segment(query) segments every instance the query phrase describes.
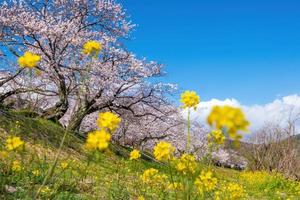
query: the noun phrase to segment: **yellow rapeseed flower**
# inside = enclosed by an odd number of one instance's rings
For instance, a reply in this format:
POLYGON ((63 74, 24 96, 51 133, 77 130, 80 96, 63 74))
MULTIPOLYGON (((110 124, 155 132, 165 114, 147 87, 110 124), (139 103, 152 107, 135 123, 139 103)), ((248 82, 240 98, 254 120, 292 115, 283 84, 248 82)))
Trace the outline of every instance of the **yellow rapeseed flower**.
POLYGON ((237 108, 229 106, 214 106, 212 110, 207 119, 207 121, 209 125, 221 130, 222 129, 226 129, 230 137, 235 140, 239 140, 242 136, 238 134, 237 135, 238 131, 247 131, 248 129, 249 123, 245 118, 244 114, 241 110, 240 108, 237 108))
POLYGON ((185 174, 191 174, 195 173, 196 167, 197 167, 196 158, 192 155, 187 154, 183 154, 180 158, 179 161, 176 166, 177 171, 181 172, 185 174))
POLYGON ((154 148, 154 152, 153 153, 155 157, 158 161, 166 161, 171 159, 173 154, 175 151, 175 149, 170 143, 162 141, 163 142, 159 142, 154 148))
POLYGON ((21 67, 32 68, 36 67, 41 58, 40 56, 32 53, 28 51, 27 52, 26 51, 22 57, 21 55, 18 59, 18 62, 21 67))
POLYGON ((38 170, 33 170, 32 173, 34 176, 39 176, 40 175, 40 171, 38 170))
POLYGON ((11 136, 13 137, 9 137, 6 141, 6 146, 7 150, 11 151, 13 150, 17 150, 24 146, 24 141, 21 140, 20 137, 11 136))
POLYGON ((137 200, 144 200, 146 199, 142 196, 139 196, 137 200))
POLYGON ((87 41, 83 46, 83 53, 89 55, 95 55, 97 56, 101 50, 102 49, 102 45, 98 42, 93 40, 89 41, 87 41))
POLYGON ((41 193, 45 195, 49 195, 52 191, 48 186, 44 186, 40 191, 41 193))
POLYGON ((174 182, 173 183, 169 183, 167 187, 167 189, 172 190, 183 190, 184 188, 183 184, 182 183, 174 182))
POLYGON ((245 191, 243 187, 236 183, 229 183, 226 188, 225 191, 227 191, 227 193, 230 199, 233 200, 239 200, 245 197, 245 191))
POLYGON ((109 143, 111 136, 110 134, 103 130, 98 130, 89 133, 87 138, 86 143, 85 145, 88 150, 97 150, 97 149, 101 151, 107 149, 109 145, 109 143))
POLYGON ((112 134, 118 128, 121 121, 121 118, 120 118, 115 114, 111 112, 103 112, 105 113, 100 113, 98 118, 97 121, 97 125, 101 128, 111 132, 112 134))
POLYGON ((209 142, 212 142, 217 144, 220 145, 224 144, 225 138, 225 137, 221 130, 215 130, 211 131, 210 135, 209 133, 207 137, 209 142))
POLYGON ((220 191, 216 191, 214 194, 214 195, 215 198, 213 199, 217 200, 221 200, 220 194, 221 195, 220 191))
POLYGON ((66 162, 62 162, 60 165, 63 170, 64 170, 70 165, 66 162))
POLYGON ((130 156, 130 160, 138 160, 141 156, 140 152, 138 150, 134 149, 135 150, 131 151, 130 156))
POLYGON ((271 174, 267 172, 263 171, 253 171, 255 172, 249 171, 245 171, 240 174, 240 178, 244 181, 246 181, 249 185, 254 186, 264 185, 269 182, 273 178, 271 174))
POLYGON ((204 172, 206 171, 202 171, 201 173, 196 179, 194 183, 197 188, 201 194, 202 193, 205 191, 211 191, 216 188, 217 182, 217 178, 213 177, 213 173, 210 171, 204 172))
POLYGON ((143 183, 154 186, 161 186, 165 184, 167 179, 167 176, 164 174, 159 174, 159 171, 157 169, 151 168, 146 170, 145 170, 143 174, 140 177, 143 183))
POLYGON ((13 161, 11 169, 13 170, 11 171, 17 172, 21 171, 22 167, 21 169, 21 163, 19 161, 15 160, 16 161, 13 161))
POLYGON ((2 159, 3 160, 7 158, 8 156, 8 152, 3 150, 1 151, 0 152, 0 161, 2 159))
POLYGON ((154 177, 158 175, 159 173, 160 172, 156 169, 152 168, 145 170, 143 174, 141 175, 141 179, 144 183, 148 183, 152 181, 154 177))
POLYGON ((196 93, 195 91, 185 91, 185 92, 181 94, 181 100, 180 100, 183 105, 184 108, 189 108, 194 107, 192 108, 196 109, 198 104, 199 104, 200 100, 200 98, 196 93))

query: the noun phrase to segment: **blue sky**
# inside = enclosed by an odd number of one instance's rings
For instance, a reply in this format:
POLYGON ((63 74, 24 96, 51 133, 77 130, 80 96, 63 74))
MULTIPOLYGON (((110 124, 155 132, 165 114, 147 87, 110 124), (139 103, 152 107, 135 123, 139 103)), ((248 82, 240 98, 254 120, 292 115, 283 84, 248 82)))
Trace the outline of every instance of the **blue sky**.
POLYGON ((139 56, 144 56, 149 59, 165 64, 165 70, 168 74, 164 77, 164 81, 178 83, 181 90, 194 90, 198 92, 204 101, 213 98, 223 99, 228 98, 234 98, 247 105, 268 103, 279 97, 300 93, 300 1, 283 0, 279 1, 254 0, 250 1, 216 0, 187 0, 183 1, 175 0, 120 0, 131 17, 132 21, 138 25, 132 35, 132 40, 128 42, 128 48, 139 56))

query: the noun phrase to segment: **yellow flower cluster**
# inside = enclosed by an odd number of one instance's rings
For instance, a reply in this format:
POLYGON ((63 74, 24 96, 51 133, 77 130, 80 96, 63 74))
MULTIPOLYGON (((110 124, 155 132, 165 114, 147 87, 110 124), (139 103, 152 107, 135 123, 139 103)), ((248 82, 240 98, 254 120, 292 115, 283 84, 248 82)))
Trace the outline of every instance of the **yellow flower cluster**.
POLYGON ((37 177, 38 176, 40 175, 40 171, 38 170, 34 170, 33 169, 32 174, 37 177))
POLYGON ((296 185, 294 186, 295 190, 300 197, 300 183, 299 182, 294 184, 296 185))
POLYGON ((214 143, 220 145, 224 144, 225 138, 225 137, 222 132, 221 130, 214 130, 209 134, 208 134, 207 138, 210 143, 214 143))
POLYGON ((111 139, 111 135, 105 131, 103 130, 95 130, 97 131, 90 132, 88 135, 86 142, 86 148, 89 150, 97 150, 97 149, 101 151, 105 150, 108 147, 110 139, 111 139))
POLYGON ((239 200, 244 198, 245 196, 245 192, 244 188, 240 185, 236 183, 229 183, 226 187, 225 192, 226 190, 230 200, 239 200))
POLYGON ((193 155, 185 154, 184 154, 180 157, 179 161, 176 166, 177 171, 182 172, 184 174, 194 174, 197 166, 196 159, 193 155))
POLYGON ((140 152, 138 150, 134 149, 135 150, 131 151, 129 160, 130 159, 131 160, 138 160, 141 156, 140 152))
POLYGON ((49 195, 52 191, 48 186, 46 186, 42 187, 42 189, 40 191, 41 193, 45 195, 49 195))
POLYGON ((175 191, 173 190, 179 190, 180 191, 184 189, 184 187, 182 183, 176 182, 172 182, 174 183, 169 183, 167 187, 167 189, 175 191))
POLYGON ((21 140, 20 137, 19 137, 11 136, 13 137, 9 137, 6 141, 6 146, 7 150, 11 151, 14 150, 18 150, 22 147, 24 146, 24 141, 21 140))
POLYGON ((241 135, 237 134, 239 130, 243 131, 247 131, 249 124, 249 123, 245 118, 244 114, 241 110, 240 108, 236 108, 229 106, 215 106, 212 110, 210 114, 207 119, 208 124, 217 128, 218 129, 226 129, 230 137, 231 138, 235 140, 239 140, 241 136, 241 135))
POLYGON ((146 199, 142 196, 139 196, 137 200, 144 200, 146 199))
POLYGON ((165 174, 159 174, 159 171, 157 169, 151 168, 146 170, 145 170, 143 174, 142 174, 140 178, 141 178, 142 182, 149 185, 156 185, 156 186, 160 185, 164 185, 166 183, 167 177, 165 174))
POLYGON ((26 52, 25 52, 23 56, 21 56, 18 58, 18 62, 21 67, 33 68, 36 67, 41 58, 40 56, 32 53, 28 51, 26 52))
POLYGON ((163 142, 159 142, 154 148, 154 152, 153 153, 155 157, 158 161, 167 161, 171 159, 173 155, 173 154, 175 151, 175 149, 170 143, 162 141, 163 142))
POLYGON ((185 92, 181 94, 181 100, 180 100, 183 105, 184 108, 189 108, 194 107, 192 108, 196 109, 198 104, 199 104, 200 100, 200 98, 196 93, 195 91, 185 91, 185 92))
POLYGON ((66 168, 70 165, 66 162, 62 162, 60 165, 61 169, 66 170, 64 169, 68 169, 66 168))
POLYGON ((221 200, 221 192, 220 191, 216 191, 215 190, 214 195, 215 200, 221 200))
POLYGON ((92 40, 91 41, 87 41, 83 46, 83 53, 89 55, 98 55, 102 48, 102 46, 99 42, 92 40))
POLYGON ((13 161, 11 169, 13 170, 11 171, 17 172, 21 171, 22 167, 21 168, 21 163, 19 161, 15 160, 16 161, 13 161))
POLYGON ((195 183, 194 183, 200 193, 203 193, 205 191, 211 191, 216 188, 217 182, 217 178, 213 177, 213 173, 210 171, 204 172, 206 171, 202 171, 200 175, 196 178, 195 183))
POLYGON ((85 145, 88 150, 97 150, 97 149, 101 151, 106 149, 107 148, 108 148, 111 137, 110 133, 111 133, 115 132, 118 127, 121 120, 118 116, 113 113, 109 112, 103 112, 105 113, 100 113, 98 118, 97 120, 97 124, 100 129, 89 133, 85 145))
POLYGON ((0 160, 3 160, 7 158, 8 156, 8 152, 3 150, 1 151, 0 152, 0 160))
POLYGON ((103 112, 105 113, 100 113, 98 118, 97 121, 97 125, 101 128, 106 129, 106 130, 111 132, 115 132, 119 125, 121 121, 121 119, 115 114, 111 112, 103 112))
POLYGON ((272 176, 267 172, 262 171, 258 171, 252 172, 248 171, 246 172, 242 172, 240 176, 240 179, 246 182, 247 182, 247 184, 255 186, 264 185, 265 185, 272 181, 273 178, 277 176, 272 176))

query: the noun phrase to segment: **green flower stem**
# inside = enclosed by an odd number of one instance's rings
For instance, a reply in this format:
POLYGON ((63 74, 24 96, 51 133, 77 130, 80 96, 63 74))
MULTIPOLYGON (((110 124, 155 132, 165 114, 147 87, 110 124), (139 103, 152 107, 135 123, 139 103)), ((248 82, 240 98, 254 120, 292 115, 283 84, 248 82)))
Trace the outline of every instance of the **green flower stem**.
POLYGON ((40 195, 41 190, 46 184, 49 179, 53 176, 55 168, 56 168, 61 151, 66 138, 67 132, 67 130, 65 130, 64 134, 62 139, 57 153, 53 164, 45 177, 42 184, 37 191, 35 195, 34 199, 38 199, 39 193, 40 195))
MULTIPOLYGON (((173 187, 175 182, 174 181, 173 174, 171 166, 171 163, 169 159, 168 160, 168 168, 170 173, 171 179, 173 185, 173 187)), ((175 195, 175 199, 177 200, 178 198, 177 192, 175 188, 174 187, 175 195)))
POLYGON ((187 137, 186 152, 189 153, 190 151, 190 143, 191 139, 190 130, 191 126, 190 115, 190 108, 188 108, 188 115, 187 126, 188 132, 187 133, 187 137))

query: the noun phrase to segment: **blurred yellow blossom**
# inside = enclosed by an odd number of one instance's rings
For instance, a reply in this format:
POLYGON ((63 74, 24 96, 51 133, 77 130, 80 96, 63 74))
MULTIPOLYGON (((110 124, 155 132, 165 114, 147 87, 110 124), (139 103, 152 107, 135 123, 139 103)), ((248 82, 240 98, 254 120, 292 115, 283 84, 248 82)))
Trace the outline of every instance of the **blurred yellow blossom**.
POLYGON ((66 162, 62 162, 60 165, 63 170, 64 170, 70 165, 66 162))
POLYGON ((154 153, 153 151, 155 158, 159 161, 166 161, 171 159, 173 154, 175 151, 175 149, 170 143, 162 141, 163 142, 159 142, 154 148, 154 153))
POLYGON ((130 160, 136 160, 140 158, 141 156, 140 152, 138 150, 134 149, 135 150, 131 151, 130 156, 130 160))
POLYGON ((216 191, 214 194, 215 200, 221 200, 221 196, 219 195, 221 195, 220 191, 216 191))
POLYGON ((19 137, 11 136, 13 137, 9 137, 6 141, 6 146, 7 150, 11 151, 13 150, 17 150, 21 148, 22 146, 23 148, 24 143, 25 142, 21 140, 20 137, 19 137))
POLYGON ((22 167, 21 168, 21 163, 19 161, 15 160, 16 161, 13 161, 12 165, 12 169, 11 167, 12 171, 16 172, 21 171, 22 167))
POLYGON ((210 191, 214 189, 216 187, 217 183, 217 178, 213 177, 213 173, 210 171, 204 172, 206 171, 202 171, 200 175, 196 178, 195 183, 195 185, 199 191, 201 193, 205 191, 210 191))
POLYGON ((1 151, 0 152, 0 159, 6 159, 8 156, 8 152, 3 150, 1 151))
POLYGON ((97 125, 101 128, 106 129, 106 130, 111 132, 111 133, 115 132, 115 131, 118 127, 121 121, 121 118, 120 118, 115 114, 111 112, 103 112, 105 113, 100 113, 98 118, 97 121, 97 125))
POLYGON ((196 159, 193 155, 191 155, 184 153, 186 154, 184 154, 180 157, 179 161, 176 166, 177 171, 181 172, 185 174, 191 174, 195 173, 195 171, 197 166, 196 159))
POLYGON ((225 106, 217 106, 213 107, 213 108, 207 119, 208 124, 218 129, 226 129, 230 137, 235 140, 239 140, 241 137, 241 135, 237 134, 239 130, 243 131, 247 131, 248 129, 249 123, 245 118, 244 114, 241 110, 240 108, 231 107, 232 106, 225 106))
POLYGON ((141 178, 144 183, 146 183, 152 180, 153 178, 154 177, 158 175, 159 171, 157 169, 151 168, 146 170, 145 170, 143 174, 142 176, 141 174, 141 178))
POLYGON ((144 200, 146 199, 142 196, 139 196, 137 200, 144 200))
POLYGON ((21 67, 33 68, 36 67, 41 58, 40 56, 32 53, 28 51, 26 52, 25 52, 23 56, 21 56, 18 58, 18 62, 21 67))
POLYGON ((169 183, 167 188, 170 190, 183 190, 184 188, 183 184, 178 182, 172 182, 174 183, 169 183))
POLYGON ((272 175, 267 172, 263 171, 253 171, 255 172, 249 171, 245 171, 241 173, 240 178, 241 179, 244 181, 245 181, 250 185, 254 186, 263 185, 269 182, 273 177, 272 175))
POLYGON ((98 55, 102 48, 102 46, 99 42, 92 40, 90 41, 86 41, 88 42, 84 43, 83 48, 83 53, 89 55, 98 55))
POLYGON ((40 171, 38 170, 33 170, 32 173, 34 176, 39 176, 40 175, 40 171))
POLYGON ((200 100, 200 98, 196 93, 195 91, 185 91, 185 92, 181 94, 181 100, 180 100, 183 105, 184 108, 189 108, 194 107, 192 108, 196 109, 198 104, 199 104, 200 100))
POLYGON ((86 143, 85 145, 88 150, 97 150, 97 149, 102 151, 103 150, 107 149, 109 144, 110 138, 111 138, 110 134, 103 130, 98 130, 89 133, 87 138, 86 143))
POLYGON ((164 174, 159 174, 159 171, 157 169, 151 168, 146 170, 145 170, 143 174, 142 174, 140 178, 141 178, 142 182, 149 185, 161 185, 166 183, 167 176, 164 174))
POLYGON ((241 199, 245 197, 245 192, 244 188, 240 185, 236 183, 229 183, 224 190, 225 191, 227 191, 227 193, 230 199, 233 200, 237 200, 241 199))
POLYGON ((212 130, 211 133, 209 133, 207 137, 208 141, 216 144, 220 145, 224 144, 225 138, 225 137, 221 130, 212 130))
POLYGON ((49 195, 51 193, 51 189, 47 186, 45 186, 41 188, 40 192, 45 195, 49 195))

